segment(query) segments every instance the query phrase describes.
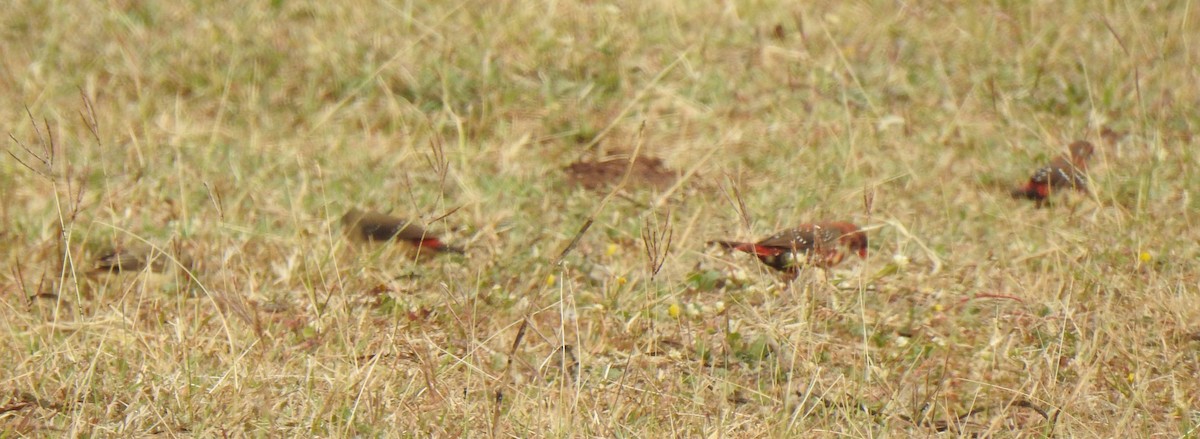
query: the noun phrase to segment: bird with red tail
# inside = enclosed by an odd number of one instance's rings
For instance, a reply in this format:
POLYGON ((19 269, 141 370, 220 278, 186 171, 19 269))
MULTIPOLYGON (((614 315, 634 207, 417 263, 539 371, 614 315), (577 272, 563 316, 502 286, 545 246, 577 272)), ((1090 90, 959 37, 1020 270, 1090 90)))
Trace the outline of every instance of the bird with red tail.
POLYGON ((1042 207, 1053 193, 1065 189, 1073 189, 1085 193, 1089 192, 1087 172, 1087 163, 1095 151, 1091 142, 1083 141, 1077 141, 1070 144, 1068 153, 1055 157, 1047 166, 1040 168, 1032 175, 1027 183, 1011 191, 1013 198, 1021 198, 1033 200, 1038 208, 1042 207))
POLYGON ((776 270, 789 273, 797 273, 803 266, 813 266, 821 268, 829 268, 841 263, 848 253, 856 254, 861 258, 866 258, 868 250, 868 239, 866 233, 857 226, 847 222, 835 221, 806 224, 779 232, 758 242, 710 241, 710 245, 715 245, 755 255, 762 263, 776 270))
POLYGON ((412 221, 373 211, 365 211, 352 208, 340 219, 348 234, 353 237, 371 242, 397 240, 407 242, 416 246, 420 250, 430 251, 436 253, 450 252, 463 254, 462 248, 450 246, 441 241, 439 237, 412 221))

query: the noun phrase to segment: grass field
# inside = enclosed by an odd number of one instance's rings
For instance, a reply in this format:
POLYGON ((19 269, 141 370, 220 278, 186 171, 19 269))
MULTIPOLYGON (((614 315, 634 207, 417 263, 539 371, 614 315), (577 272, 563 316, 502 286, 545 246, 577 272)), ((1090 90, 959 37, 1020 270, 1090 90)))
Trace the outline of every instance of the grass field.
POLYGON ((6 136, 0 164, 0 428, 5 436, 119 436, 758 437, 995 436, 1073 437, 1195 437, 1200 434, 1200 274, 1197 126, 1200 122, 1200 7, 1189 1, 801 2, 559 1, 369 2, 79 2, 16 0, 0 17, 0 120, 6 136), (705 247, 710 239, 755 239, 793 224, 843 218, 870 228, 871 254, 828 271, 807 270, 790 284, 748 256, 705 247), (467 254, 414 256, 407 247, 347 241, 338 218, 353 206, 388 211, 427 223, 467 254), (1076 138, 1096 143, 1091 195, 1065 194, 1043 209, 1007 193, 1076 138), (663 185, 632 172, 623 186, 583 189, 563 170, 574 162, 634 155, 659 159, 679 180, 663 185), (96 259, 115 248, 153 248, 172 254, 165 272, 97 273, 96 259))

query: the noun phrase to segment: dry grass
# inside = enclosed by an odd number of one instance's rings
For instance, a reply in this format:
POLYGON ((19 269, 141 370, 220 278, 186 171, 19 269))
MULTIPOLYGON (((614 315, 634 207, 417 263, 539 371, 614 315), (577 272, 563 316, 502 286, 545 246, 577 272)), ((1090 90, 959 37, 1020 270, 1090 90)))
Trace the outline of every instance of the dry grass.
POLYGON ((10 435, 327 436, 371 435, 637 437, 957 435, 1194 437, 1200 424, 1200 233, 1195 225, 1197 176, 1198 8, 1190 2, 994 2, 988 5, 892 2, 398 2, 240 2, 52 2, 18 0, 1 15, 0 118, 9 137, 0 160, 0 332, 0 428, 10 435), (800 221, 842 218, 871 226, 872 257, 784 285, 750 258, 703 248, 708 239, 757 237, 800 221), (417 258, 398 246, 363 246, 345 240, 336 219, 353 205, 389 210, 431 223, 468 254, 417 258), (1098 142, 1094 197, 1071 196, 1044 210, 1008 198, 1006 190, 1075 138, 1098 142), (631 152, 637 144, 687 180, 667 189, 629 185, 598 210, 603 194, 570 185, 563 167, 631 152), (162 273, 93 274, 95 259, 114 248, 148 245, 181 257, 162 273), (595 222, 558 266, 553 263, 590 216, 595 222), (1102 140, 1104 127, 1128 135, 1102 140))

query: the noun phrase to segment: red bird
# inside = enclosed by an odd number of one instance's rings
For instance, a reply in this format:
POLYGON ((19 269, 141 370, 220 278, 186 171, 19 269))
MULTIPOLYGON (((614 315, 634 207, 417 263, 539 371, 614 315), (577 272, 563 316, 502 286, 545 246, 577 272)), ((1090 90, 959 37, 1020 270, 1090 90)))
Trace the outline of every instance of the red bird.
POLYGON ((822 222, 802 225, 795 228, 784 230, 755 243, 728 241, 711 241, 710 243, 726 248, 754 254, 763 264, 780 271, 797 273, 803 265, 811 265, 823 268, 833 267, 841 262, 845 257, 847 250, 865 259, 868 251, 868 239, 866 233, 860 230, 858 226, 847 222, 822 222))
POLYGON ((464 253, 461 248, 449 246, 440 240, 436 235, 413 222, 400 218, 373 211, 368 212, 357 209, 352 209, 343 216, 341 220, 347 231, 351 236, 369 241, 381 241, 396 240, 405 241, 417 246, 421 249, 430 250, 436 252, 445 252, 464 253))
POLYGON ((1037 207, 1041 207, 1053 192, 1064 189, 1072 189, 1083 192, 1088 192, 1086 171, 1087 163, 1094 151, 1093 145, 1086 141, 1076 141, 1069 146, 1069 153, 1057 156, 1048 165, 1037 170, 1031 177, 1028 182, 1012 191, 1012 197, 1017 198, 1027 198, 1035 201, 1037 207))

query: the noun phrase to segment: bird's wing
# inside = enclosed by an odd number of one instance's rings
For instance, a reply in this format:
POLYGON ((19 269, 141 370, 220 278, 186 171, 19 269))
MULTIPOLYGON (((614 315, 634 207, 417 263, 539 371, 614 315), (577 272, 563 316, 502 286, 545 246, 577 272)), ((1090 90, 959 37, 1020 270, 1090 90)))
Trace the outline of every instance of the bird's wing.
POLYGON ((376 212, 368 212, 360 215, 354 219, 352 227, 358 229, 365 238, 376 241, 384 241, 396 238, 411 241, 421 241, 426 235, 426 230, 408 220, 376 212))
POLYGON ((1063 155, 1053 160, 1048 168, 1043 168, 1045 171, 1044 181, 1048 183, 1055 188, 1063 188, 1072 187, 1082 189, 1086 189, 1086 183, 1087 179, 1083 168, 1077 165, 1071 160, 1063 155))
POLYGON ((802 226, 800 227, 781 231, 758 242, 757 245, 767 247, 798 251, 809 251, 816 245, 816 238, 813 227, 809 226, 802 226))
POLYGON ((96 269, 104 271, 111 271, 115 272, 122 271, 139 271, 145 267, 143 257, 145 256, 122 250, 117 250, 102 256, 96 261, 96 269))
POLYGON ((117 249, 98 258, 95 265, 96 270, 114 272, 131 272, 144 270, 149 266, 150 271, 163 272, 167 266, 168 256, 160 249, 141 249, 137 250, 117 249))
POLYGON ((398 239, 409 241, 418 242, 435 238, 435 236, 422 227, 414 223, 403 221, 393 225, 393 235, 398 239))

